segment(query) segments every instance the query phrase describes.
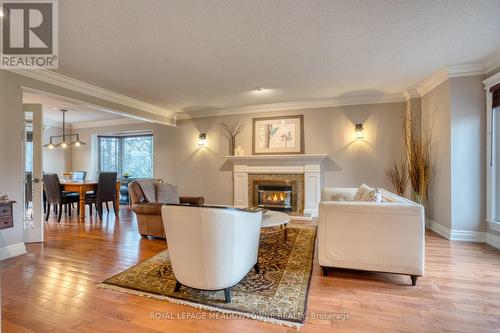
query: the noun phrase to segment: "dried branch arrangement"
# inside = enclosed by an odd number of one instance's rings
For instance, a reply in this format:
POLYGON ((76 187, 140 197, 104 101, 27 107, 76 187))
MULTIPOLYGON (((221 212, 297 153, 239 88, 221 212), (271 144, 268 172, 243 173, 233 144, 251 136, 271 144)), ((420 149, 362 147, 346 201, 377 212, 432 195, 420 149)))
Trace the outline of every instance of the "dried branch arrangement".
POLYGON ((228 138, 229 144, 229 154, 230 156, 234 155, 234 150, 236 143, 236 137, 243 129, 245 125, 244 121, 237 120, 235 123, 231 124, 227 124, 223 122, 217 122, 218 125, 224 135, 228 138))
POLYGON ((403 159, 398 162, 394 161, 386 172, 392 183, 398 195, 403 196, 409 181, 408 174, 408 167, 406 159, 403 159))
POLYGON ((434 174, 435 168, 431 132, 432 134, 432 126, 429 126, 428 130, 423 132, 420 138, 415 134, 415 125, 414 120, 410 115, 406 117, 403 128, 405 143, 405 149, 408 167, 409 181, 416 196, 416 201, 423 204, 427 203, 428 197, 428 190, 434 174))

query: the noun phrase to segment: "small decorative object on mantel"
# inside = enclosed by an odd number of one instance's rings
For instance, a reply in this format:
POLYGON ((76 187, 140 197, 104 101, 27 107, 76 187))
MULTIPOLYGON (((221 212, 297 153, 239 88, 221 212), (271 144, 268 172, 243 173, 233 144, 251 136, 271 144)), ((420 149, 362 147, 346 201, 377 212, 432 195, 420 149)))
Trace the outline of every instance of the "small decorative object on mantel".
POLYGON ((241 146, 237 146, 234 150, 234 156, 241 156, 245 155, 245 151, 241 146))
POLYGON ((304 130, 303 115, 285 116, 276 117, 256 118, 253 119, 253 134, 252 151, 254 155, 291 154, 304 154, 305 150, 304 139, 304 130))
POLYGON ((236 136, 242 131, 245 125, 244 121, 237 120, 235 123, 231 124, 227 124, 223 122, 217 122, 224 135, 228 138, 229 142, 229 156, 233 156, 235 149, 236 136))
POLYGON ((5 202, 9 201, 8 195, 0 195, 0 202, 5 202))

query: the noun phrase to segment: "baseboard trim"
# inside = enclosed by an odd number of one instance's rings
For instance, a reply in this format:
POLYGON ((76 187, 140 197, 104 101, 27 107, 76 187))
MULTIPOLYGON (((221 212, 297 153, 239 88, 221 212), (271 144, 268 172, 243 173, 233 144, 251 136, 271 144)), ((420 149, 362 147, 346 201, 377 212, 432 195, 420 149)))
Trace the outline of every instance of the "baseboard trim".
POLYGON ((427 227, 431 230, 443 237, 450 240, 451 236, 451 230, 430 219, 428 219, 427 222, 427 227))
POLYGON ((472 231, 460 230, 453 230, 446 227, 434 221, 429 219, 427 224, 430 229, 445 238, 454 241, 476 242, 485 243, 487 239, 487 233, 485 232, 472 231))
POLYGON ((491 233, 487 233, 486 236, 486 243, 498 249, 500 249, 500 237, 492 234, 491 233))
POLYGON ((0 248, 0 260, 2 260, 6 259, 20 255, 27 253, 26 248, 24 243, 20 242, 15 244, 0 248))

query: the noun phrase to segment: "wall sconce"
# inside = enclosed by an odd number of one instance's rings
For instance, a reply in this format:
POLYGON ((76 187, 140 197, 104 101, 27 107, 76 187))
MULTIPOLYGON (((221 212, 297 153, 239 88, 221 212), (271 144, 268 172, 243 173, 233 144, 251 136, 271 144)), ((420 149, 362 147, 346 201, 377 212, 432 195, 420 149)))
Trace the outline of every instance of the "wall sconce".
POLYGON ((198 139, 198 145, 203 147, 207 145, 207 142, 206 133, 200 133, 198 139))
POLYGON ((364 137, 364 129, 363 124, 356 124, 355 127, 355 135, 356 139, 363 139, 364 137))

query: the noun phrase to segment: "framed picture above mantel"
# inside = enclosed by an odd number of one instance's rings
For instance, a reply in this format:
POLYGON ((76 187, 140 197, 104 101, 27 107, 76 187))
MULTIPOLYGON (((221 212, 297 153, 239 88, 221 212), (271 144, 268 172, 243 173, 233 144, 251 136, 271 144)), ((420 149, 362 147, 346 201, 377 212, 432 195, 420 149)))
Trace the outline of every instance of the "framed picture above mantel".
POLYGON ((253 118, 253 125, 252 152, 255 155, 297 154, 305 154, 304 135, 304 126, 303 115, 294 115, 292 116, 283 116, 273 117, 253 118))

